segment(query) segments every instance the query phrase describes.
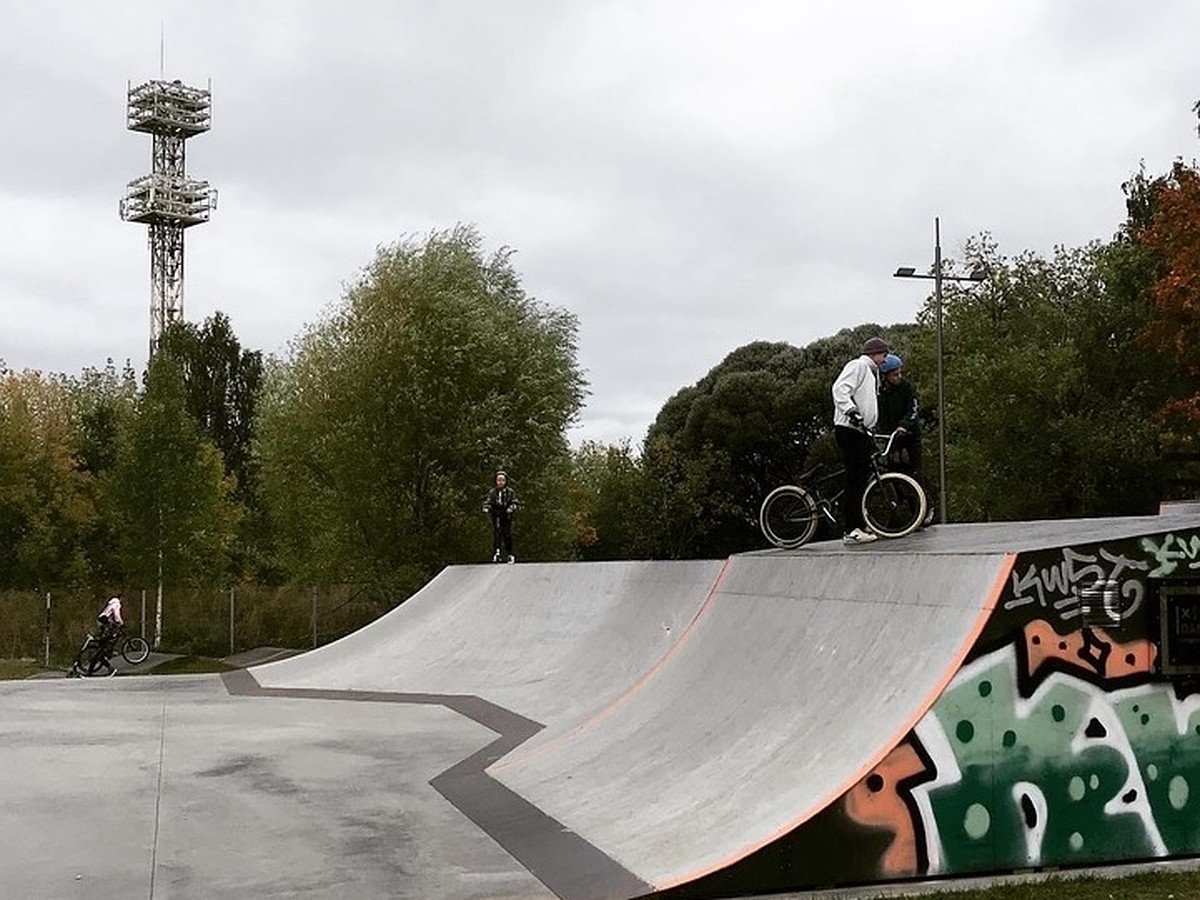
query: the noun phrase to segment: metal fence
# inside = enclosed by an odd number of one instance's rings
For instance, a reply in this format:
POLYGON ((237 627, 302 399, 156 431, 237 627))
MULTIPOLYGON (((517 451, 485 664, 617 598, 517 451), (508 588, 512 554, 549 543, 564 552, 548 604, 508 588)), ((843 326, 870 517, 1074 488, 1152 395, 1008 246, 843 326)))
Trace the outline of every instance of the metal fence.
MULTIPOLYGON (((164 592, 161 649, 178 653, 221 657, 259 646, 306 649, 326 643, 365 625, 396 604, 356 585, 263 587, 242 584, 215 591, 190 590, 164 592)), ((108 597, 91 590, 0 591, 0 657, 33 660, 49 666, 69 661, 86 635, 95 628, 97 616, 108 597)), ((156 591, 135 589, 123 593, 126 628, 154 642, 156 591)))

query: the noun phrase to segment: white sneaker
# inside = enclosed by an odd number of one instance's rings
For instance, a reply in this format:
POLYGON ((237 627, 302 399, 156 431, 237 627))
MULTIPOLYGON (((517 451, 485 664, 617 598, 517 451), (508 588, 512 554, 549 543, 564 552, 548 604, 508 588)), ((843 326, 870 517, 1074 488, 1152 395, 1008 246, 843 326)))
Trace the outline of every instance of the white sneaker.
POLYGON ((515 562, 515 558, 513 555, 509 555, 507 559, 507 563, 510 564, 514 564, 515 562))
POLYGON ((867 543, 877 540, 878 536, 872 533, 859 528, 856 528, 843 536, 843 543, 849 545, 867 543))

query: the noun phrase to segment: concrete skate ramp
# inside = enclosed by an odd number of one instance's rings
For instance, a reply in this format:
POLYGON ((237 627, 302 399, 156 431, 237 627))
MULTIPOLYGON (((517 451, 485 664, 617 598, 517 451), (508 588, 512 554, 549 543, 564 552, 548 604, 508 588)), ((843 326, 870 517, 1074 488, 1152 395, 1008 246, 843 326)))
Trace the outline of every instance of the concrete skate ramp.
MULTIPOLYGON (((555 833, 576 836, 614 864, 623 881, 666 890, 734 863, 812 818, 868 773, 917 723, 958 669, 981 630, 1012 567, 1013 555, 986 541, 947 546, 913 540, 909 553, 892 552, 902 541, 857 548, 817 544, 792 553, 747 554, 722 561, 471 566, 447 569, 407 603, 351 636, 301 656, 256 667, 251 672, 264 688, 476 696, 541 724, 483 764, 489 777, 544 816, 542 837, 524 854, 505 833, 488 832, 532 869, 545 853, 537 848, 555 833)), ((538 874, 562 896, 627 897, 642 893, 594 879, 587 895, 569 875, 556 882, 538 874)))
POLYGON ((676 562, 611 562, 466 566, 447 568, 402 606, 349 636, 297 657, 255 667, 252 674, 262 687, 475 695, 543 724, 571 721, 615 700, 667 652, 707 600, 725 563, 721 561, 680 561, 676 562))
POLYGON ((1001 553, 929 555, 827 551, 813 547, 802 553, 733 557, 703 612, 665 661, 616 702, 568 728, 544 731, 489 768, 490 774, 645 881, 663 889, 698 878, 738 860, 810 819, 862 778, 910 731, 955 673, 982 628, 1010 572, 1013 556, 1001 553))

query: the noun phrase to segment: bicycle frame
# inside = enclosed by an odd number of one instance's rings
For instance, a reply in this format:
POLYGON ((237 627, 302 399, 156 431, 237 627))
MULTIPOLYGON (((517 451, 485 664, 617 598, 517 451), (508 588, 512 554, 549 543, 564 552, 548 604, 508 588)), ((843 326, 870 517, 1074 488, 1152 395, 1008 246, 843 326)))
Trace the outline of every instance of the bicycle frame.
MULTIPOLYGON (((830 491, 829 483, 846 476, 845 466, 823 473, 821 466, 808 471, 792 484, 778 486, 765 497, 759 511, 759 525, 769 542, 791 550, 813 538, 820 518, 835 526, 839 520, 837 505, 847 491, 844 483, 830 491), (772 510, 776 510, 776 519, 772 522, 772 510)), ((867 482, 864 488, 862 512, 869 528, 879 537, 903 537, 921 525, 927 507, 927 499, 920 484, 909 474, 891 469, 886 463, 901 433, 882 435, 863 430, 872 441, 873 449, 869 456, 867 482)))
MULTIPOLYGON (((837 525, 839 520, 834 507, 846 492, 843 484, 835 492, 828 494, 821 490, 820 486, 845 476, 845 467, 839 467, 831 472, 818 476, 819 467, 810 471, 809 475, 796 482, 810 491, 817 502, 818 509, 830 524, 837 525)), ((877 479, 888 469, 886 462, 900 433, 896 430, 886 436, 863 429, 863 433, 872 439, 875 449, 871 456, 872 479, 877 479)))

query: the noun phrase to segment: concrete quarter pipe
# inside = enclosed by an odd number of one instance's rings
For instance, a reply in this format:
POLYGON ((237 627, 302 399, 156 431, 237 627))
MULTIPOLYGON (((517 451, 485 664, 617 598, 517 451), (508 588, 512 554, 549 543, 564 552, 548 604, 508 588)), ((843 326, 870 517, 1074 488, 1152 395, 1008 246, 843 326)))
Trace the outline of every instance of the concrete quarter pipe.
POLYGON ((1200 665, 1200 518, 1194 514, 1146 518, 941 526, 903 540, 849 548, 831 544, 735 556, 724 562, 553 564, 451 568, 386 617, 335 644, 226 679, 234 692, 441 705, 494 730, 496 740, 434 780, 433 786, 557 895, 564 898, 713 897, 1200 853, 1200 704, 1192 686, 1200 665))

